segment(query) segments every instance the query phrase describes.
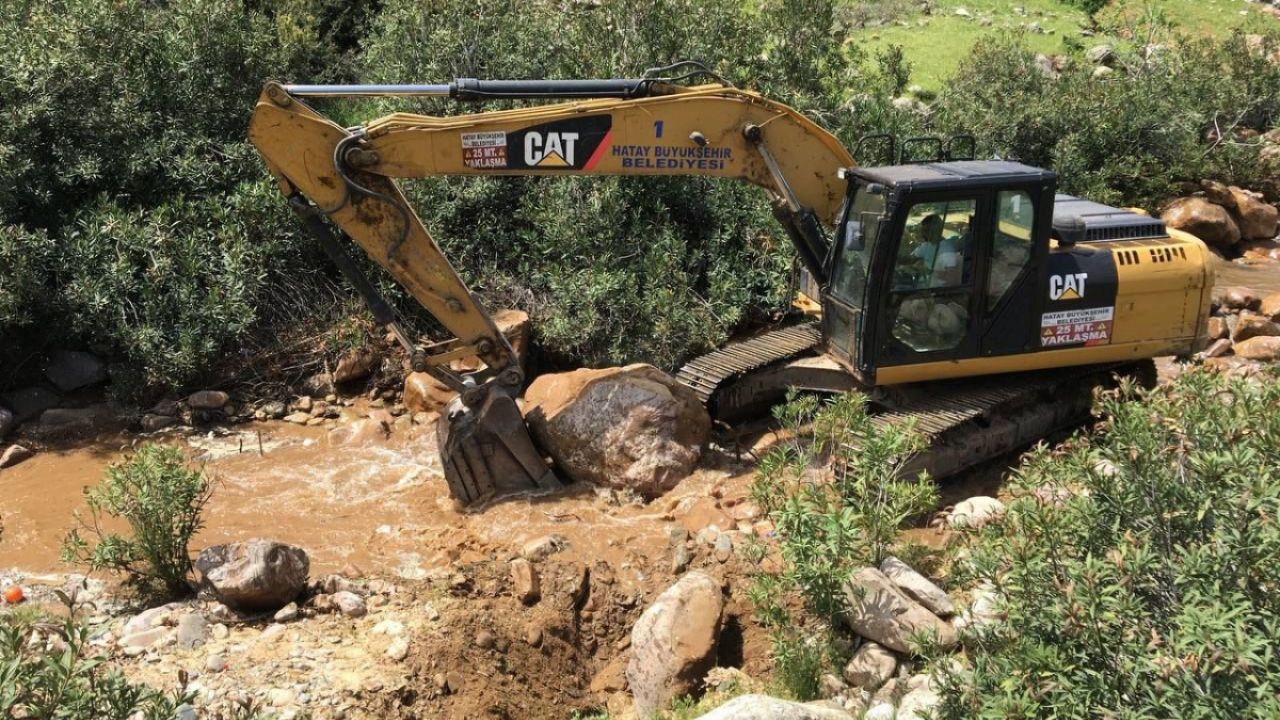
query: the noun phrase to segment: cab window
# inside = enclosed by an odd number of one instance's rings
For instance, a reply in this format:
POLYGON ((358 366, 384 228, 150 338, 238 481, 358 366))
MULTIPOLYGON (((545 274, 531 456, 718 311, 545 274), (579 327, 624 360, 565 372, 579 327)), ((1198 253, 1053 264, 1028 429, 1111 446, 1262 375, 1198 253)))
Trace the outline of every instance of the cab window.
POLYGON ((972 224, 976 209, 976 199, 954 200, 916 203, 908 213, 895 267, 894 290, 918 290, 961 286, 971 282, 972 262, 972 224))
POLYGON ((977 198, 961 198, 948 200, 915 203, 908 211, 895 263, 890 312, 893 319, 891 334, 897 342, 915 352, 934 352, 954 349, 965 339, 969 325, 969 301, 973 293, 974 224, 977 208, 977 198))
POLYGON ((1034 222, 1034 207, 1029 194, 1024 191, 1003 191, 998 194, 998 213, 991 258, 991 267, 986 290, 986 307, 988 311, 993 310, 1009 290, 1031 259, 1031 241, 1034 222))

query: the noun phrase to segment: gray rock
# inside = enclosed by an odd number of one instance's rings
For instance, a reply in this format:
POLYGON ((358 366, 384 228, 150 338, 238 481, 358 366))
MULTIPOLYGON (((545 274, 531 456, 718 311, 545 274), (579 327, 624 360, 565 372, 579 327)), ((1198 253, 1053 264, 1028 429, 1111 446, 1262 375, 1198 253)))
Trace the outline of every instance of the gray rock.
POLYGON ((956 633, 951 626, 900 590, 889 578, 875 568, 864 568, 850 575, 844 588, 848 608, 846 620, 851 629, 863 637, 900 652, 913 653, 919 649, 912 638, 918 634, 932 634, 939 645, 944 649, 954 646, 957 640, 956 633))
POLYGON ((161 400, 154 405, 148 412, 152 415, 156 415, 168 417, 177 417, 181 410, 180 404, 174 400, 161 400))
POLYGON ((994 498, 986 496, 975 496, 956 504, 948 519, 948 525, 955 529, 975 527, 980 527, 990 522, 997 520, 1004 515, 1006 508, 1002 502, 994 498))
POLYGON ((910 690, 907 694, 902 697, 898 704, 895 720, 926 720, 935 716, 935 711, 941 700, 941 696, 926 682, 921 686, 910 690))
POLYGON ((954 604, 946 592, 902 561, 894 557, 888 557, 880 564, 880 570, 910 596, 918 601, 932 612, 941 617, 952 615, 955 611, 954 604))
POLYGON ((169 633, 169 629, 165 627, 160 626, 125 635, 121 638, 118 644, 123 648, 130 648, 145 649, 156 645, 162 641, 169 633))
POLYGON ((39 419, 40 425, 65 428, 73 426, 91 427, 98 418, 98 411, 93 408, 50 408, 41 413, 39 419))
POLYGON ((699 716, 696 720, 852 720, 853 716, 847 712, 833 708, 797 703, 760 694, 749 694, 735 698, 706 714, 699 716))
POLYGON ((205 618, 199 613, 193 612, 184 615, 179 618, 177 626, 177 646, 182 649, 192 649, 204 643, 204 636, 207 625, 205 618))
POLYGON ((409 641, 403 637, 395 637, 388 646, 384 655, 394 661, 399 662, 405 660, 409 653, 409 641))
POLYGON ((227 667, 227 661, 224 655, 218 654, 212 654, 206 659, 205 668, 208 672, 217 673, 222 672, 227 667))
POLYGON ((867 641, 854 654, 843 671, 843 677, 850 685, 870 691, 875 691, 892 677, 897 668, 897 660, 895 655, 881 644, 867 641))
POLYGON ((226 392, 214 390, 205 390, 194 393, 188 397, 187 402, 192 409, 201 410, 218 410, 222 408, 229 402, 230 398, 226 392))
POLYGON ((1107 44, 1101 44, 1088 49, 1085 53, 1086 58, 1091 62, 1097 64, 1101 64, 1107 62, 1113 55, 1113 47, 1107 44))
POLYGON ((879 702, 866 711, 861 720, 895 720, 895 708, 891 703, 883 702, 879 702))
POLYGON ((157 432, 179 424, 179 420, 171 416, 152 414, 146 414, 141 419, 140 424, 142 431, 148 433, 157 432))
POLYGON ((10 445, 0 456, 0 469, 11 467, 28 459, 34 455, 33 451, 21 445, 10 445))
POLYGON ((187 703, 183 703, 175 709, 175 720, 198 720, 199 717, 197 712, 193 706, 187 703))
POLYGON ((0 406, 0 439, 3 439, 18 423, 17 419, 14 413, 7 408, 0 406))
POLYGON ((973 590, 970 604, 955 620, 955 626, 959 629, 972 629, 979 630, 993 626, 1003 619, 1003 614, 1000 608, 1003 600, 998 590, 992 584, 984 583, 973 590))
POLYGON ((536 603, 541 596, 539 571, 527 560, 521 557, 511 561, 510 568, 515 595, 523 604, 530 605, 536 603))
POLYGON ((349 617, 359 617, 367 614, 367 607, 363 598, 353 592, 347 591, 340 591, 335 593, 331 597, 331 603, 342 615, 349 617))
POLYGON ((285 403, 278 401, 271 401, 264 404, 261 409, 270 419, 283 419, 287 413, 287 408, 285 403))
POLYGON ((90 386, 106 381, 108 376, 104 363, 91 353, 80 351, 63 351, 53 352, 45 368, 45 375, 61 392, 68 392, 90 386))
POLYGON ((299 610, 296 602, 290 602, 274 614, 273 620, 278 623, 289 622, 297 619, 299 615, 299 610))
POLYGON ((210 547, 201 552, 195 563, 196 570, 200 573, 203 585, 222 603, 239 610, 275 610, 294 600, 305 587, 309 570, 309 559, 306 552, 298 547, 266 539, 251 539, 245 541, 210 547))
POLYGON ((567 539, 560 535, 553 535, 536 538, 526 543, 521 550, 521 556, 528 560, 536 562, 546 558, 565 549, 568 545, 567 539))
POLYGON ((43 386, 33 386, 1 394, 0 401, 11 410, 17 422, 24 422, 38 416, 46 410, 56 406, 59 401, 59 396, 51 390, 43 386))
POLYGON ((731 536, 727 533, 722 533, 716 538, 714 549, 716 559, 722 563, 726 562, 732 557, 733 551, 733 544, 731 536))
POLYGON ((687 574, 661 594, 634 625, 631 634, 632 656, 625 671, 639 718, 649 718, 665 707, 672 699, 695 691, 715 661, 724 602, 719 583, 703 572, 694 571, 687 574))

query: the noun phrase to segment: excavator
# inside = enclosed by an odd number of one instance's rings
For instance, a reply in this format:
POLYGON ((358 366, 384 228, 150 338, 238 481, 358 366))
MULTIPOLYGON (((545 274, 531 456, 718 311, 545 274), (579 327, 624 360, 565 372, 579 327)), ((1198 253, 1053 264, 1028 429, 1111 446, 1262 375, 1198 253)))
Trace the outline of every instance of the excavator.
POLYGON ((1124 373, 1150 380, 1155 356, 1189 356, 1205 346, 1213 275, 1205 243, 1144 214, 1057 193, 1055 173, 1008 160, 974 160, 974 139, 864 137, 856 151, 876 149, 893 164, 863 167, 837 138, 791 107, 731 84, 701 64, 684 62, 621 79, 513 80, 458 79, 438 85, 265 85, 252 116, 249 137, 304 225, 410 355, 414 369, 427 372, 459 393, 442 414, 438 439, 450 494, 467 504, 512 493, 561 487, 559 478, 531 437, 516 401, 526 381, 519 359, 480 300, 471 293, 400 191, 394 179, 436 176, 691 175, 741 180, 763 189, 798 258, 795 323, 724 346, 679 368, 677 379, 694 390, 715 418, 731 423, 764 411, 792 388, 807 392, 864 392, 878 423, 909 422, 931 442, 920 464, 939 478, 1029 444, 1087 416, 1092 389, 1124 373), (310 99, 373 97, 438 97, 456 102, 511 101, 509 109, 445 116, 396 113, 344 128, 313 109, 310 99), (383 267, 454 337, 421 347, 408 336, 387 304, 347 256, 343 234, 383 267), (480 370, 459 371, 461 360, 480 370))

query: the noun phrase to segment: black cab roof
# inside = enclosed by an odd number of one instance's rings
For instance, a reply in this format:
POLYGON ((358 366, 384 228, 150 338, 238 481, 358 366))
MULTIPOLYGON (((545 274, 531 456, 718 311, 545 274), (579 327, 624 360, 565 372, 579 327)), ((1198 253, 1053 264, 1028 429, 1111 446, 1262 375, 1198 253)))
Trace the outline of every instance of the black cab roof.
POLYGON ((1056 180, 1056 174, 1052 171, 1034 167, 1020 163, 1000 160, 966 160, 958 161, 852 168, 849 172, 858 177, 892 187, 917 190, 966 188, 1027 183, 1042 183, 1056 180))

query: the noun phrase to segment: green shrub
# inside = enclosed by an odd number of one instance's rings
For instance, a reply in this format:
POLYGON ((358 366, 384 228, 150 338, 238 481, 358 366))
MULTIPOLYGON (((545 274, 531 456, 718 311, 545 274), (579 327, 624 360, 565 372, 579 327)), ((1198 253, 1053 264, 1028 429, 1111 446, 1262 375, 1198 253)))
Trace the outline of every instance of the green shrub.
POLYGON ((107 657, 89 654, 89 629, 77 620, 67 619, 61 623, 38 621, 15 614, 0 614, 0 718, 52 718, 108 720, 172 720, 181 704, 191 702, 195 694, 182 689, 167 695, 144 685, 131 683, 118 672, 106 669, 107 657))
POLYGON ((1280 716, 1280 662, 1275 643, 1280 631, 1280 433, 1280 382, 1274 374, 1258 382, 1196 371, 1185 374, 1172 385, 1143 394, 1128 386, 1102 398, 1097 408, 1104 420, 1092 434, 1080 436, 1059 450, 1037 450, 1018 473, 1006 518, 974 538, 969 563, 973 577, 992 583, 1004 597, 1005 621, 969 639, 969 670, 944 673, 947 696, 942 718, 1095 717, 1270 718, 1280 716))
POLYGON ((1177 191, 1179 182, 1211 177, 1246 185, 1259 184, 1266 174, 1258 159, 1258 144, 1231 142, 1232 133, 1241 128, 1266 129, 1280 121, 1280 66, 1267 62, 1265 54, 1280 49, 1280 33, 1264 34, 1261 48, 1252 49, 1243 33, 1222 40, 1182 38, 1167 28, 1154 28, 1156 49, 1118 49, 1117 70, 1102 78, 1093 77, 1094 65, 1074 55, 1056 78, 1049 77, 1037 66, 1034 53, 1019 36, 991 36, 979 42, 948 85, 938 105, 937 126, 945 132, 972 132, 978 137, 980 154, 994 154, 1057 170, 1062 190, 1103 202, 1154 208, 1177 191), (1229 141, 1209 144, 1204 139, 1217 127, 1229 141))
MULTIPOLYGON (((407 188, 427 227, 490 306, 516 305, 532 313, 538 348, 554 363, 616 364, 640 359, 668 368, 723 342, 735 328, 775 316, 785 308, 792 252, 767 207, 764 192, 727 181, 657 178, 428 179, 407 188)), ((557 78, 634 76, 646 68, 688 58, 701 59, 734 81, 802 106, 821 119, 839 115, 844 61, 833 33, 831 3, 811 0, 763 3, 757 12, 740 3, 687 0, 622 0, 593 6, 504 0, 415 2, 390 0, 376 19, 364 58, 363 78, 375 82, 438 81, 455 77, 557 78)), ((501 103, 461 106, 424 101, 416 109, 441 115, 508 106, 501 103)), ((342 117, 368 119, 376 109, 365 106, 342 117)), ((380 104, 376 110, 406 109, 406 102, 380 104)))
POLYGON ((106 569, 125 573, 136 584, 174 596, 189 594, 191 587, 188 578, 191 562, 188 546, 192 537, 202 526, 201 513, 211 494, 211 485, 201 472, 187 467, 180 449, 152 443, 142 447, 125 461, 109 466, 102 482, 85 490, 88 518, 79 517, 81 526, 70 531, 63 548, 63 561, 86 565, 92 570, 106 569), (108 517, 126 521, 132 534, 127 536, 104 530, 101 521, 108 517))
POLYGON ((759 464, 752 496, 776 528, 777 554, 771 571, 761 571, 754 580, 751 596, 762 622, 773 628, 774 656, 780 678, 790 693, 805 700, 816 696, 820 672, 835 663, 830 641, 840 626, 845 602, 841 587, 848 576, 862 567, 879 564, 890 552, 905 521, 933 508, 938 498, 932 481, 925 475, 912 476, 905 468, 924 447, 924 438, 910 427, 877 424, 867 411, 865 396, 850 392, 826 403, 812 396, 795 399, 777 411, 788 439, 773 448, 759 464), (788 597, 800 597, 806 615, 816 622, 817 631, 809 637, 796 631, 796 618, 788 608, 788 597))
POLYGON ((1068 5, 1079 9, 1092 16, 1097 13, 1108 5, 1111 0, 1062 0, 1068 5))

